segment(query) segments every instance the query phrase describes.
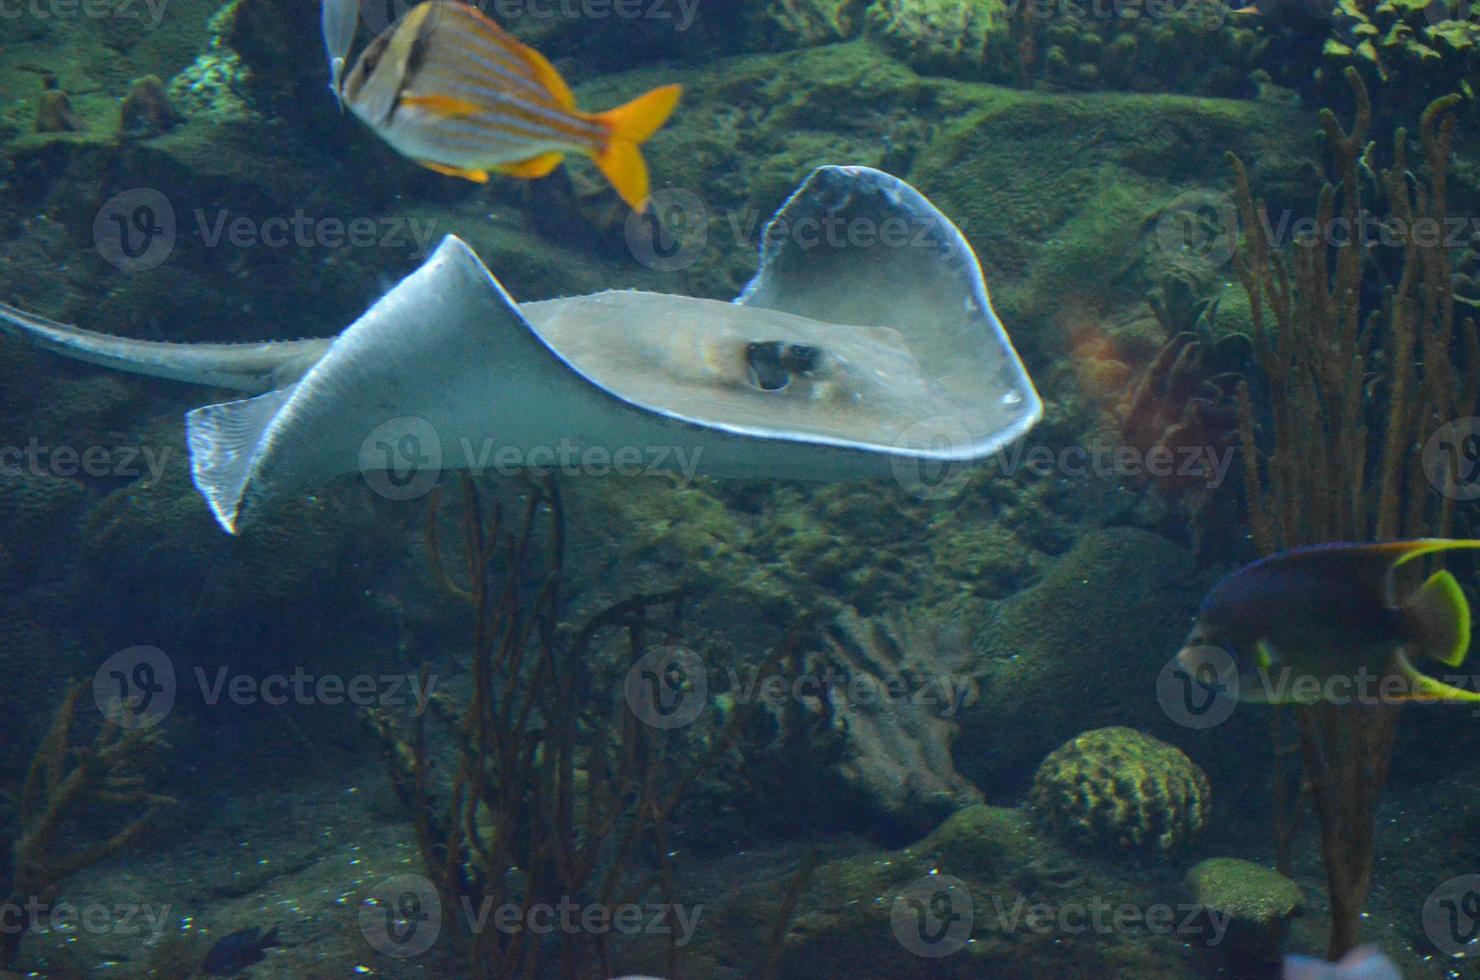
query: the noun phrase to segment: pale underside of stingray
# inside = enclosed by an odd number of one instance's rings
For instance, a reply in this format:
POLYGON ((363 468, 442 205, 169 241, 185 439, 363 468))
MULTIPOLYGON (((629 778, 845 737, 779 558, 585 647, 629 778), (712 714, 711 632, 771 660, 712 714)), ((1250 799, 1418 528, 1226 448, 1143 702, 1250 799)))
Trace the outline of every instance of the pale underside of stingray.
POLYGON ((1041 402, 990 305, 978 262, 958 229, 906 182, 867 167, 822 167, 809 176, 765 228, 758 274, 734 303, 648 292, 613 292, 517 304, 465 243, 449 235, 426 261, 335 338, 258 344, 173 344, 128 340, 60 324, 0 304, 0 326, 68 356, 134 372, 241 391, 256 397, 203 406, 186 414, 193 479, 221 525, 231 533, 274 500, 365 468, 371 435, 406 425, 439 443, 419 455, 442 469, 473 469, 493 458, 533 459, 538 449, 628 451, 692 463, 703 474, 747 478, 862 479, 888 475, 901 461, 938 464, 982 458, 1023 435, 1041 416, 1041 402))

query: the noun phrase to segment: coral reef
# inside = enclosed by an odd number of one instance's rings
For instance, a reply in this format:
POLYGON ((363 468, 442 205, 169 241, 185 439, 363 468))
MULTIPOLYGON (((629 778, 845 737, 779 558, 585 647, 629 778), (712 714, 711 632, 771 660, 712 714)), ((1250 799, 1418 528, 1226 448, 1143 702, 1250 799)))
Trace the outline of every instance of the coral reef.
POLYGON ((1267 964, 1277 959, 1291 920, 1303 910, 1304 898, 1299 886, 1282 874, 1249 861, 1231 858, 1211 858, 1198 863, 1187 872, 1185 883, 1194 900, 1208 911, 1229 917, 1227 933, 1222 944, 1225 955, 1244 964, 1267 964))
POLYGON ((38 101, 35 125, 35 131, 39 133, 54 133, 74 131, 83 129, 84 125, 73 109, 67 94, 58 87, 55 78, 48 78, 38 101))
MULTIPOLYGON (((1350 131, 1327 109, 1320 116, 1334 164, 1333 181, 1321 189, 1315 228, 1358 227, 1359 214, 1381 206, 1405 233, 1387 247, 1400 272, 1396 281, 1382 286, 1378 302, 1364 298, 1363 283, 1375 266, 1358 235, 1336 242, 1319 234, 1298 237, 1288 258, 1269 240, 1266 207, 1252 197, 1247 170, 1234 155, 1235 194, 1244 233, 1234 267, 1251 302, 1256 360, 1268 388, 1257 409, 1249 385, 1238 390, 1250 533, 1262 554, 1325 541, 1382 541, 1448 535, 1455 521, 1456 493, 1440 492, 1452 475, 1427 469, 1423 453, 1414 452, 1415 433, 1430 433, 1480 410, 1480 327, 1454 301, 1454 271, 1447 246, 1416 229, 1449 227, 1449 170, 1461 97, 1453 94, 1433 101, 1419 118, 1420 178, 1409 169, 1407 130, 1396 130, 1389 167, 1374 166, 1375 141, 1367 141, 1373 110, 1359 72, 1349 66, 1345 74, 1356 108, 1350 131)), ((1318 818, 1333 922, 1327 956, 1335 961, 1356 946, 1375 861, 1375 813, 1390 767, 1400 706, 1352 701, 1295 707, 1305 792, 1277 798, 1276 830, 1282 838, 1297 824, 1298 808, 1308 801, 1318 818)), ((1276 771, 1276 787, 1288 785, 1286 774, 1276 771)))
POLYGON ((1375 3, 1340 0, 1335 4, 1335 19, 1339 27, 1326 38, 1315 76, 1317 95, 1329 104, 1347 105, 1348 87, 1343 75, 1348 68, 1356 68, 1365 79, 1380 117, 1397 120, 1414 117, 1434 99, 1458 91, 1473 104, 1476 94, 1473 81, 1480 72, 1480 25, 1466 0, 1386 0, 1375 3))
POLYGON ((19 922, 7 917, 6 928, 0 932, 0 966, 14 963, 24 932, 35 926, 58 896, 58 884, 75 873, 123 851, 143 833, 159 811, 177 801, 146 790, 146 777, 163 745, 158 728, 136 724, 129 705, 115 704, 115 714, 104 721, 92 743, 74 747, 71 737, 83 688, 80 683, 71 685, 54 715, 52 724, 33 759, 20 796, 17 835, 13 845, 11 878, 4 906, 7 910, 26 910, 19 922), (98 808, 121 807, 136 813, 108 837, 68 849, 64 827, 71 821, 98 808))
POLYGON ((242 0, 230 0, 211 19, 208 25, 210 33, 207 49, 169 81, 166 92, 169 98, 189 115, 202 117, 218 125, 227 125, 253 120, 254 113, 248 102, 247 92, 251 81, 251 73, 236 50, 232 47, 230 38, 242 0))
POLYGON ((1000 0, 875 0, 866 13, 870 30, 908 62, 925 70, 951 70, 955 73, 1002 81, 1009 80, 1015 72, 1016 52, 1011 33, 1007 6, 1000 0))
POLYGON ((853 37, 862 29, 865 0, 767 0, 760 5, 759 17, 762 24, 757 28, 763 38, 778 36, 791 45, 807 46, 832 42, 853 37))
POLYGON ((1211 808, 1211 786, 1205 774, 1181 750, 1133 729, 1117 726, 1085 732, 1047 756, 1035 776, 1028 806, 1038 824, 1082 847, 1120 849, 1153 849, 1167 855, 1192 840, 1206 824, 1211 808))
POLYGON ((158 76, 148 75, 134 81, 120 107, 120 131, 126 137, 149 137, 161 135, 176 127, 182 119, 172 105, 161 81, 158 76))
POLYGON ((824 632, 825 650, 811 660, 809 674, 826 679, 819 702, 832 725, 843 733, 844 750, 838 764, 844 783, 863 790, 894 823, 904 827, 929 828, 963 805, 981 802, 981 792, 957 771, 950 751, 958 729, 954 720, 960 708, 976 701, 976 681, 967 672, 972 653, 959 625, 917 612, 888 614, 866 620, 851 609, 840 614, 824 632))

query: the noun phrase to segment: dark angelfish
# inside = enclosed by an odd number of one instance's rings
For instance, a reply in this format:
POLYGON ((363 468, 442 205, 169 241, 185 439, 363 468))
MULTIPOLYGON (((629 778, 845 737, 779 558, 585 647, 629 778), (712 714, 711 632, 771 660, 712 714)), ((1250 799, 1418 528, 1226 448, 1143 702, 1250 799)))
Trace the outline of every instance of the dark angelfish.
POLYGON ((1227 576, 1206 596, 1178 661, 1191 670, 1204 672, 1211 663, 1231 655, 1238 668, 1240 700, 1276 703, 1334 700, 1333 690, 1346 697, 1364 677, 1381 685, 1382 701, 1480 701, 1480 694, 1455 687, 1418 671, 1413 662, 1426 659, 1457 668, 1466 657, 1471 634, 1469 605, 1452 573, 1438 570, 1410 595, 1397 595, 1394 571, 1410 560, 1435 552, 1480 548, 1478 540, 1420 539, 1376 544, 1328 544, 1295 549, 1255 562, 1227 576))

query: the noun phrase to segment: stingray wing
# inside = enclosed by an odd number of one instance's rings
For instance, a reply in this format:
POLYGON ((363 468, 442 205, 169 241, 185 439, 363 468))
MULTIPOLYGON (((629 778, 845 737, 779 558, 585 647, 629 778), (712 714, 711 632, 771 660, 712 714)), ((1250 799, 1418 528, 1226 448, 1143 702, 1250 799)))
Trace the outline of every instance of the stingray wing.
POLYGON ((735 302, 742 305, 767 308, 836 324, 890 327, 900 332, 915 358, 953 403, 946 419, 935 419, 940 432, 961 432, 965 437, 925 446, 896 445, 895 454, 943 459, 969 459, 988 455, 1026 433, 1042 416, 1042 403, 1008 336, 993 311, 977 258, 959 229, 912 186, 893 176, 868 167, 824 166, 813 171, 769 222, 762 237, 760 270, 735 302))

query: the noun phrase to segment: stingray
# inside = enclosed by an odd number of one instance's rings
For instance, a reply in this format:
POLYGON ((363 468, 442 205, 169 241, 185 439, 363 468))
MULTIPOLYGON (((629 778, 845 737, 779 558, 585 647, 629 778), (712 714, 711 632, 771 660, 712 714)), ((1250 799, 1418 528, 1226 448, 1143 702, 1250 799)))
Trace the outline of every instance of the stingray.
POLYGON ((585 460, 591 450, 722 477, 846 480, 888 476, 902 465, 943 467, 989 456, 1028 431, 1041 416, 1041 401, 990 304, 977 259, 958 229, 906 182, 871 168, 827 166, 812 172, 763 229, 758 273, 734 302, 639 291, 616 291, 518 304, 462 240, 448 235, 424 262, 335 338, 252 344, 178 344, 126 339, 64 325, 0 304, 0 325, 64 355, 137 373, 230 389, 252 396, 193 409, 185 418, 193 481, 223 529, 234 534, 275 500, 312 489, 337 476, 388 466, 385 441, 414 437, 418 444, 394 455, 411 470, 480 469, 492 459, 552 462, 554 447, 585 460))

